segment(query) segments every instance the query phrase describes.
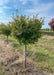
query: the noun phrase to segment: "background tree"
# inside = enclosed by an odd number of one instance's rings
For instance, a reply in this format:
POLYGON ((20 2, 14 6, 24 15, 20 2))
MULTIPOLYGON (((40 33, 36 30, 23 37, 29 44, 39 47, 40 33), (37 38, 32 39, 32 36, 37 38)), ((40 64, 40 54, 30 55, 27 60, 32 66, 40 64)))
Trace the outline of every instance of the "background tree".
POLYGON ((54 32, 54 18, 47 24, 50 25, 52 31, 53 30, 54 32))
POLYGON ((25 60, 25 69, 26 67, 26 57, 27 49, 27 45, 38 41, 38 37, 39 39, 41 35, 41 28, 44 20, 41 18, 39 19, 41 20, 37 19, 37 15, 35 18, 33 15, 33 18, 26 17, 24 14, 24 16, 20 15, 22 16, 17 15, 17 16, 13 18, 13 32, 14 36, 18 39, 21 44, 23 43, 25 46, 25 56, 24 54, 25 60))
POLYGON ((3 29, 2 27, 2 33, 7 36, 7 44, 8 42, 8 37, 11 33, 11 27, 8 23, 8 25, 5 25, 3 29))
POLYGON ((2 29, 5 28, 5 24, 3 23, 1 23, 0 26, 0 34, 2 34, 2 29))

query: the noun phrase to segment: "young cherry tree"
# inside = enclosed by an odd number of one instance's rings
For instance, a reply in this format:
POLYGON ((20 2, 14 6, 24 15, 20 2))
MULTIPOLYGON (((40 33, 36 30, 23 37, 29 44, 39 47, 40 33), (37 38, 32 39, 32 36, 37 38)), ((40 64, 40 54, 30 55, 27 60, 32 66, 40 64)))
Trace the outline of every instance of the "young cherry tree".
POLYGON ((25 69, 26 67, 26 55, 27 49, 27 45, 38 41, 38 37, 39 39, 41 35, 41 31, 40 31, 44 20, 42 18, 39 20, 40 19, 36 19, 38 18, 33 16, 33 18, 26 17, 25 14, 23 17, 22 15, 20 16, 16 15, 18 16, 13 18, 13 23, 12 21, 13 25, 13 31, 14 35, 19 41, 19 42, 24 44, 25 46, 25 50, 24 54, 25 60, 25 69))
POLYGON ((0 25, 0 34, 2 34, 2 30, 5 26, 4 22, 3 24, 2 22, 0 25))
POLYGON ((2 29, 2 33, 7 36, 7 45, 8 43, 8 37, 11 33, 11 26, 9 25, 5 25, 4 29, 3 27, 2 29))

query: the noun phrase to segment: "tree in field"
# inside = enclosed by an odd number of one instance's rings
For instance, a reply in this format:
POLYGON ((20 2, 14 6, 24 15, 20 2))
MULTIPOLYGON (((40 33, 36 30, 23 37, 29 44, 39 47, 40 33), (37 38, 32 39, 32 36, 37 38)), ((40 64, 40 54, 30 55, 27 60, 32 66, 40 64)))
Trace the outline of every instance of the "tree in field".
POLYGON ((0 25, 0 34, 2 34, 2 30, 5 26, 4 22, 3 24, 2 22, 0 25))
POLYGON ((50 25, 51 28, 54 32, 54 18, 47 24, 50 25))
POLYGON ((8 42, 8 37, 11 33, 11 26, 9 25, 5 25, 4 29, 3 27, 2 29, 2 33, 7 36, 7 44, 8 42))
POLYGON ((27 46, 29 44, 31 44, 38 41, 38 37, 39 39, 41 35, 41 28, 44 20, 42 18, 39 20, 40 19, 36 19, 38 18, 33 16, 33 18, 26 17, 25 14, 23 17, 22 15, 20 16, 17 15, 17 16, 13 18, 13 31, 14 35, 19 41, 19 42, 24 44, 25 46, 25 50, 24 54, 25 60, 25 69, 26 67, 26 60, 27 46))

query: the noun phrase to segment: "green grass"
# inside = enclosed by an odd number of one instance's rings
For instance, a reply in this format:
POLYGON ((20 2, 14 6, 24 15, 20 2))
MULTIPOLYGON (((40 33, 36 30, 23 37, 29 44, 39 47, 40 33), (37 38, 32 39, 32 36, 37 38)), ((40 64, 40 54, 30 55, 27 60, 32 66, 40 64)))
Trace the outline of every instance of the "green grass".
POLYGON ((30 50, 28 46, 28 56, 31 55, 30 57, 38 64, 36 66, 42 69, 48 71, 48 72, 53 72, 54 71, 54 51, 49 50, 48 48, 42 47, 41 46, 33 45, 30 46, 30 50), (33 54, 33 52, 35 53, 33 54), (32 53, 31 52, 32 52, 32 53), (31 53, 31 54, 30 53, 31 53), (32 55, 33 54, 33 55, 32 55))
POLYGON ((49 40, 43 39, 39 39, 39 42, 47 45, 54 46, 54 40, 49 40))
POLYGON ((43 34, 45 34, 49 35, 54 36, 54 31, 48 30, 42 30, 43 34))
MULTIPOLYGON (((31 58, 35 63, 36 61, 37 65, 36 66, 41 69, 49 72, 54 72, 54 51, 53 51, 47 47, 43 47, 33 44, 29 45, 27 45, 27 56, 31 58)), ((15 38, 10 36, 9 39, 9 43, 11 43, 14 49, 19 51, 22 52, 24 51, 24 45, 19 44, 19 43, 15 38)), ((43 39, 39 39, 39 41, 37 42, 39 42, 50 45, 54 46, 54 41, 49 40, 51 41, 49 41, 45 39, 41 40, 43 39)), ((2 35, 0 35, 1 39, 2 37, 6 42, 6 36, 2 35)))
MULTIPOLYGON (((7 75, 6 70, 7 72, 8 68, 4 66, 1 66, 0 64, 0 75, 7 75)), ((9 75, 9 74, 8 73, 8 75, 9 75)))

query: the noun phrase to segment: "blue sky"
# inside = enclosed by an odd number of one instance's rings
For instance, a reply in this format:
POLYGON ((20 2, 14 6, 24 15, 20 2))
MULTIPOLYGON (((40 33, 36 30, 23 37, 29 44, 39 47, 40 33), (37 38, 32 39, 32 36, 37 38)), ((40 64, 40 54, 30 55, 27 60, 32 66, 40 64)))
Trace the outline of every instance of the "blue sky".
POLYGON ((0 0, 0 23, 4 23, 7 24, 9 20, 10 22, 12 19, 12 14, 13 12, 16 13, 16 9, 18 9, 18 13, 19 15, 23 14, 21 15, 26 15, 32 17, 34 15, 39 14, 38 18, 46 16, 45 17, 45 21, 44 24, 46 24, 41 27, 44 28, 50 28, 48 25, 48 21, 49 23, 51 19, 54 18, 54 0, 0 0))

